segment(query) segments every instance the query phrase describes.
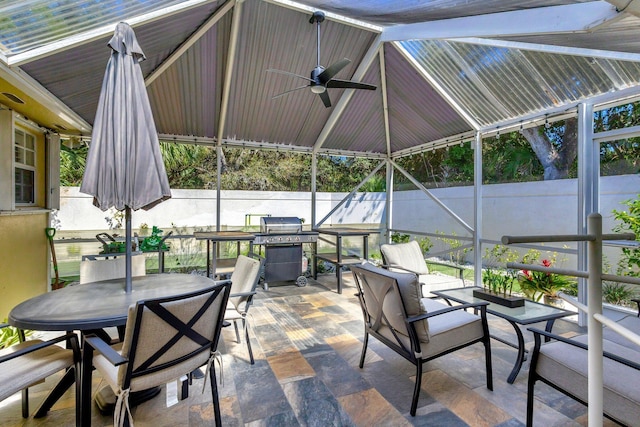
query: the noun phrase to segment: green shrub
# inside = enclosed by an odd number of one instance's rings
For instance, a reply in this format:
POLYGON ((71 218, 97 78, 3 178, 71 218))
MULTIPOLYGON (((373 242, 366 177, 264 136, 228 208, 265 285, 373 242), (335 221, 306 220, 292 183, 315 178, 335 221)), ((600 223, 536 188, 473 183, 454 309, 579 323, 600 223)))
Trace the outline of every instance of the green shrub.
POLYGON ((603 282, 602 292, 603 296, 603 301, 612 304, 616 305, 625 306, 629 305, 631 299, 635 296, 635 292, 624 284, 615 282, 603 282))

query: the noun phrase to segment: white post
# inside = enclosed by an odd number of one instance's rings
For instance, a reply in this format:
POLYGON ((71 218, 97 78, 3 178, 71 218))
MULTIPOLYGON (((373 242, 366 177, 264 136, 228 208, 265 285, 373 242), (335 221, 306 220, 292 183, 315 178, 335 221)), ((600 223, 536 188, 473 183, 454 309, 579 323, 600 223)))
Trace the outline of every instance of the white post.
POLYGON ((481 242, 482 236, 482 226, 483 218, 482 211, 483 207, 482 202, 482 176, 483 172, 482 163, 482 136, 480 132, 476 132, 475 139, 472 145, 474 152, 474 229, 473 236, 474 258, 474 282, 475 286, 482 286, 482 246, 481 242))
POLYGON ((587 282, 588 332, 588 427, 599 427, 603 425, 603 337, 602 326, 594 316, 602 314, 602 217, 599 213, 592 213, 587 217, 588 234, 596 238, 588 243, 588 268, 589 276, 587 282))

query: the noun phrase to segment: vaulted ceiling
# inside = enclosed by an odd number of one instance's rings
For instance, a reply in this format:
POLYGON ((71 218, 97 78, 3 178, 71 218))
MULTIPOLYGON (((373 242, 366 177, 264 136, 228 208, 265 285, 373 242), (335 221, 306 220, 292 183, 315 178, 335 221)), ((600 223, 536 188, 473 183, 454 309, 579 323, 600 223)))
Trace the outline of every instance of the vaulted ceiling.
POLYGON ((273 147, 304 151, 393 157, 468 140, 477 132, 488 133, 519 126, 529 126, 574 112, 578 102, 601 104, 624 98, 635 99, 640 93, 640 20, 638 13, 640 0, 585 1, 553 0, 481 0, 367 1, 205 0, 133 0, 77 1, 11 0, 0 3, 0 92, 23 99, 23 104, 6 95, 0 95, 0 103, 45 127, 64 134, 90 136, 105 66, 111 52, 106 45, 118 21, 131 23, 147 59, 141 63, 158 131, 163 139, 196 143, 273 147), (333 106, 326 109, 319 97, 306 87, 273 99, 278 94, 306 84, 304 79, 265 70, 275 69, 307 76, 316 65, 316 27, 308 21, 315 9, 327 13, 320 32, 320 63, 325 67, 347 57, 351 62, 335 77, 377 85, 377 90, 327 89, 333 106))

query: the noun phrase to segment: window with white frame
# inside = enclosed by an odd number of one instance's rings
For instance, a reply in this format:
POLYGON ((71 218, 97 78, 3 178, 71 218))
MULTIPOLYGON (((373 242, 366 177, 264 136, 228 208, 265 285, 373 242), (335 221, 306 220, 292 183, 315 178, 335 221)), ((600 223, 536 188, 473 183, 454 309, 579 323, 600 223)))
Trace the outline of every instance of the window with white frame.
POLYGON ((31 205, 35 204, 36 157, 36 136, 19 129, 15 129, 14 138, 14 171, 15 201, 16 205, 31 205))

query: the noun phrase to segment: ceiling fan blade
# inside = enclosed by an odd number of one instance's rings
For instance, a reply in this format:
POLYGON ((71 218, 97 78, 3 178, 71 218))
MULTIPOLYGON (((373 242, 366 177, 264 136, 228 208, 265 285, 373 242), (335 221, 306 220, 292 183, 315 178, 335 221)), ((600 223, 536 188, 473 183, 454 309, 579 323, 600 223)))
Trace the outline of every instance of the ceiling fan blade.
POLYGON ((309 77, 285 71, 274 69, 267 69, 266 72, 270 72, 275 73, 292 76, 297 77, 303 79, 307 81, 314 82, 309 77))
POLYGON ((309 87, 309 85, 303 85, 290 90, 288 90, 286 91, 273 96, 271 99, 275 99, 292 92, 309 87))
POLYGON ((377 88, 376 86, 369 84, 360 82, 350 81, 337 79, 333 79, 328 81, 326 85, 327 88, 338 88, 353 89, 357 89, 376 90, 377 88))
POLYGON ((326 91, 323 92, 318 94, 319 96, 322 100, 326 108, 327 108, 331 107, 331 103, 328 92, 326 91))
POLYGON ((323 84, 327 83, 330 80, 340 71, 351 62, 349 59, 345 58, 327 67, 324 71, 318 75, 318 80, 323 84))

